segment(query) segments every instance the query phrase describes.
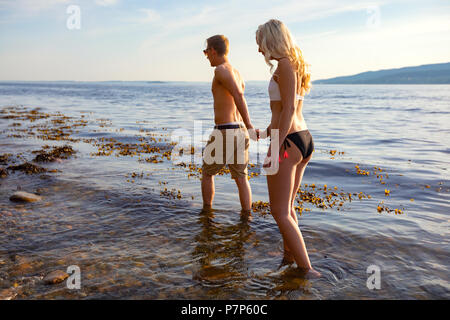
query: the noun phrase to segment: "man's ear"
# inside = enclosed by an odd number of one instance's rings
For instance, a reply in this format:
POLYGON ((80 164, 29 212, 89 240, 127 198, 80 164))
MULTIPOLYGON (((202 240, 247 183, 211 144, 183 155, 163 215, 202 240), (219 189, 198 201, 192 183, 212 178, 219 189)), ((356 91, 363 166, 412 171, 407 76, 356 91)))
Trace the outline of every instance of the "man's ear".
POLYGON ((218 55, 216 50, 212 47, 210 48, 212 49, 210 49, 213 56, 217 56, 218 55))

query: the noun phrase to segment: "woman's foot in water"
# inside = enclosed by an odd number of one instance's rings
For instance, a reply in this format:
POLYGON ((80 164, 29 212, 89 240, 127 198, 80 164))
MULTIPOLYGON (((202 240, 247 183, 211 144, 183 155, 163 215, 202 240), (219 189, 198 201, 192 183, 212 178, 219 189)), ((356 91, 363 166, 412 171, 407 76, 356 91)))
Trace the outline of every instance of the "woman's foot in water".
POLYGON ((316 270, 312 268, 308 270, 306 276, 308 278, 314 279, 316 278, 320 278, 322 276, 321 273, 316 270))
MULTIPOLYGON (((288 249, 285 248, 284 251, 284 256, 280 266, 281 267, 285 265, 292 264, 296 261, 295 260, 293 256, 288 249)), ((307 278, 319 278, 321 277, 321 273, 316 270, 312 268, 308 269, 300 268, 306 275, 307 278)))

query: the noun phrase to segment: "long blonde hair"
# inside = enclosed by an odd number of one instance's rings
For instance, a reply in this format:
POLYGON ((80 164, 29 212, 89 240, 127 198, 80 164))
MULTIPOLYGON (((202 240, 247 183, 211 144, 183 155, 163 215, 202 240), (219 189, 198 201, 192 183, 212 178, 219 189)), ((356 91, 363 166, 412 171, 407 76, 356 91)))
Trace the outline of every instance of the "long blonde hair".
POLYGON ((288 57, 297 72, 297 94, 309 93, 311 86, 311 75, 309 70, 309 66, 305 63, 302 52, 299 47, 295 42, 288 28, 280 20, 272 19, 264 24, 259 26, 256 32, 256 41, 259 46, 264 52, 266 62, 270 67, 272 73, 274 66, 270 60, 274 58, 288 57))

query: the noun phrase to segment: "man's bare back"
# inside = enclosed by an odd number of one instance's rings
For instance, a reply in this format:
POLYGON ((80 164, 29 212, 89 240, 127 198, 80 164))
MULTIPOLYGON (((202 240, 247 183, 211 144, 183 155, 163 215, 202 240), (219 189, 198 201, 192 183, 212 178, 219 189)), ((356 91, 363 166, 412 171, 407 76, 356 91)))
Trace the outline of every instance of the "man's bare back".
MULTIPOLYGON (((214 119, 216 125, 234 122, 242 122, 243 120, 236 106, 233 96, 224 84, 224 80, 228 82, 234 82, 235 86, 244 93, 245 85, 239 72, 227 62, 217 66, 215 70, 215 75, 212 84, 212 92, 214 100, 214 119)), ((225 84, 229 87, 229 83, 225 84)))

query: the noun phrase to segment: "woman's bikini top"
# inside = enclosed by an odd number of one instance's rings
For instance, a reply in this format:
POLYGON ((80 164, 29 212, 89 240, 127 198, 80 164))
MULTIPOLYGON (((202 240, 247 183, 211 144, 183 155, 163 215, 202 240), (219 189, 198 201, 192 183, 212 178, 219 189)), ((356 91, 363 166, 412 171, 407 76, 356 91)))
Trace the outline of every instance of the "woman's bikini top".
MULTIPOLYGON (((281 96, 279 87, 278 83, 274 80, 273 76, 272 76, 269 82, 268 90, 269 96, 271 101, 281 101, 281 96)), ((296 99, 299 100, 303 100, 303 96, 296 94, 296 99)))

